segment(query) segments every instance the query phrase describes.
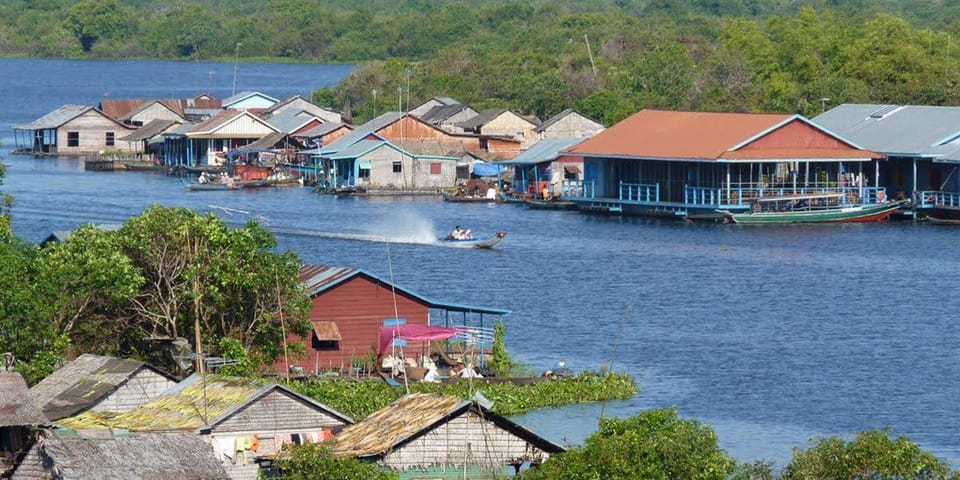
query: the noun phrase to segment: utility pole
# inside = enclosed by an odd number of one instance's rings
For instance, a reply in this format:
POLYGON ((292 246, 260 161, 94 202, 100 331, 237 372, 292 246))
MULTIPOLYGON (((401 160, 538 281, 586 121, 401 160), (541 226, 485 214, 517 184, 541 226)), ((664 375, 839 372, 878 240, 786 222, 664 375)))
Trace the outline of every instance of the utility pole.
POLYGON ((407 99, 406 108, 405 112, 409 111, 410 95, 410 76, 411 72, 410 68, 406 68, 405 71, 406 77, 406 81, 407 99))
POLYGON ((598 76, 597 75, 597 70, 587 34, 585 32, 584 37, 585 41, 594 77, 598 76))
POLYGON ((241 42, 237 42, 236 44, 235 57, 235 61, 233 81, 232 96, 236 94, 236 84, 238 68, 239 51, 240 45, 241 47, 241 42))
POLYGON ((373 103, 374 111, 373 118, 377 118, 377 93, 378 93, 376 89, 372 90, 373 99, 373 103))

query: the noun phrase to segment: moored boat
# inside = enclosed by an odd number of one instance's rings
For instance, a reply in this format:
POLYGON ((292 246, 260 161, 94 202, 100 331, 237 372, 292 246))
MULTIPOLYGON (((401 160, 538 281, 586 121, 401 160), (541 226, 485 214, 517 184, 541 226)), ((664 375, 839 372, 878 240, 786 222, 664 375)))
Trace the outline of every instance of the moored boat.
POLYGON ((735 213, 723 210, 718 210, 729 222, 741 224, 778 224, 801 223, 841 223, 864 222, 876 222, 885 220, 903 205, 907 201, 894 201, 880 204, 868 205, 825 207, 806 207, 783 210, 755 211, 744 213, 735 213))
POLYGON ((498 244, 506 235, 506 232, 500 231, 491 237, 480 239, 456 239, 449 237, 439 239, 446 245, 448 245, 463 248, 483 248, 487 249, 492 248, 498 244))
POLYGON ((450 202, 475 203, 491 203, 497 201, 497 197, 465 195, 459 195, 443 192, 442 195, 444 200, 450 202))
POLYGON ((227 190, 237 190, 241 188, 241 185, 237 184, 209 183, 200 183, 194 182, 187 185, 187 188, 194 191, 204 191, 227 190))
POLYGON ((522 202, 529 208, 540 210, 578 210, 578 205, 576 202, 560 200, 543 200, 527 199, 522 202))

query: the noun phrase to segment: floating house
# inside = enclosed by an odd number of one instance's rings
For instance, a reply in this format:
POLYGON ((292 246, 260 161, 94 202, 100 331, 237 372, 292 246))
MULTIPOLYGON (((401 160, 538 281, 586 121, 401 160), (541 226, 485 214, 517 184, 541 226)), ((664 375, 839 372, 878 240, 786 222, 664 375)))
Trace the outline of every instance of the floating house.
POLYGON ((561 112, 551 117, 542 123, 534 131, 539 135, 541 139, 558 138, 589 138, 603 131, 604 127, 602 124, 583 115, 572 109, 566 109, 561 112))
POLYGON ((88 411, 101 412, 124 412, 132 410, 156 397, 175 384, 177 380, 170 375, 144 362, 126 359, 120 359, 90 354, 84 354, 60 368, 31 388, 31 392, 47 419, 56 420, 88 411))
MULTIPOLYGON (((491 338, 494 319, 508 314, 509 310, 437 301, 359 269, 312 265, 301 267, 300 279, 311 299, 312 304, 310 318, 314 330, 305 339, 294 334, 287 337, 287 344, 302 344, 306 353, 275 361, 274 368, 279 373, 284 374, 292 370, 309 374, 330 370, 345 371, 350 367, 351 359, 375 353, 380 327, 398 324, 453 327, 460 326, 478 333, 475 339, 491 338)), ((420 345, 412 345, 423 353, 430 354, 420 345)), ((483 349, 491 346, 487 343, 473 346, 483 349)))
POLYGON ((177 432, 190 433, 206 442, 205 448, 213 447, 213 458, 223 465, 230 477, 237 480, 255 478, 260 470, 255 458, 274 454, 285 444, 297 444, 322 441, 331 437, 344 426, 354 423, 351 418, 282 385, 254 379, 225 377, 211 374, 190 376, 160 396, 134 410, 122 413, 108 412, 88 412, 56 422, 62 427, 77 429, 114 428, 137 432, 177 432))
POLYGON ((275 105, 279 102, 277 99, 260 92, 250 91, 242 91, 222 100, 222 107, 225 109, 231 109, 244 111, 249 110, 257 111, 269 108, 275 105))
POLYGON ((495 108, 486 110, 467 120, 456 125, 466 132, 490 136, 512 138, 521 141, 521 150, 528 148, 540 140, 539 135, 534 134, 534 130, 540 125, 538 121, 529 119, 502 108, 495 108))
POLYGON ((319 106, 298 95, 286 99, 264 109, 260 112, 266 119, 288 110, 296 112, 305 112, 320 119, 324 123, 329 123, 338 124, 343 122, 341 114, 319 106))
POLYGON ((712 215, 719 209, 734 212, 747 212, 759 199, 790 195, 838 195, 846 205, 866 205, 882 203, 886 200, 884 189, 877 186, 881 176, 882 156, 838 135, 799 115, 690 112, 643 110, 570 149, 564 154, 584 157, 583 183, 570 186, 570 197, 584 210, 658 216, 712 215))
POLYGON ((866 148, 883 154, 887 160, 881 164, 879 186, 883 187, 888 198, 911 198, 916 209, 927 209, 941 205, 960 206, 960 172, 956 172, 960 164, 960 107, 862 104, 842 104, 816 117, 816 123, 866 148))
POLYGON ((150 121, 132 133, 118 140, 122 142, 126 142, 131 145, 130 149, 145 154, 148 159, 152 157, 159 160, 162 154, 163 134, 170 132, 183 125, 184 121, 155 119, 150 121))
POLYGON ((19 151, 40 155, 77 155, 107 151, 130 151, 131 145, 117 140, 134 132, 135 127, 123 124, 95 107, 83 105, 66 105, 30 123, 14 127, 16 145, 19 151))
POLYGON ((448 106, 460 104, 460 102, 452 98, 443 96, 434 96, 409 110, 409 114, 417 117, 421 117, 432 109, 436 107, 448 106))
POLYGON ((321 147, 329 144, 352 131, 353 127, 344 123, 325 123, 310 129, 294 134, 294 136, 301 139, 305 144, 312 148, 321 147))
POLYGON ((420 393, 407 395, 371 415, 362 421, 345 429, 335 437, 334 452, 336 456, 351 456, 399 472, 401 478, 505 478, 516 474, 525 466, 535 466, 547 461, 550 455, 563 452, 564 448, 539 436, 522 426, 494 413, 477 400, 464 400, 447 396, 420 393))
POLYGON ((165 120, 183 123, 186 119, 183 113, 183 107, 180 100, 137 100, 102 100, 99 107, 104 113, 125 124, 137 127, 142 126, 154 120, 165 120))
POLYGON ((531 194, 542 196, 545 189, 554 197, 577 195, 578 186, 582 184, 583 157, 564 153, 583 141, 584 138, 558 137, 542 140, 513 159, 501 162, 500 165, 513 166, 512 191, 519 194, 531 194))
POLYGON ((279 130, 266 121, 245 110, 228 109, 198 124, 185 124, 181 127, 164 133, 163 161, 164 165, 222 165, 227 161, 226 152, 240 148, 279 130))
POLYGON ((0 478, 7 478, 7 472, 15 466, 15 462, 30 448, 34 441, 34 434, 37 429, 49 424, 49 420, 45 417, 31 395, 25 381, 19 373, 0 371, 0 478))
POLYGON ((47 430, 29 451, 20 464, 12 473, 10 478, 20 480, 55 480, 78 479, 135 480, 179 479, 186 480, 218 480, 230 478, 220 462, 216 460, 212 447, 195 435, 175 433, 134 433, 105 430, 86 431, 60 430, 47 430))

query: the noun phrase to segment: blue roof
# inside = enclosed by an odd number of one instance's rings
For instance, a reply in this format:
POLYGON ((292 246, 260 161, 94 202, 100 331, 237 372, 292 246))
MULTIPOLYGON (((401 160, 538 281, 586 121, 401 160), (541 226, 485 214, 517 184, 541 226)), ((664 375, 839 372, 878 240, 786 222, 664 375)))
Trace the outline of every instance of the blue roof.
POLYGON ((430 308, 461 312, 504 315, 509 314, 510 310, 497 308, 483 307, 436 301, 415 293, 412 291, 396 285, 391 282, 359 269, 310 265, 302 267, 300 280, 304 285, 308 296, 313 297, 331 289, 357 276, 362 276, 382 284, 390 286, 400 293, 413 298, 425 304, 430 308))
POLYGON ((580 138, 560 137, 541 140, 511 160, 498 162, 503 165, 512 165, 529 166, 541 163, 552 161, 561 156, 561 152, 572 147, 587 139, 586 138, 580 138))
POLYGON ((343 150, 329 156, 332 159, 341 159, 358 158, 381 146, 382 146, 388 143, 383 140, 363 139, 343 150))
POLYGON ((349 147, 386 126, 399 120, 403 114, 396 112, 387 112, 357 127, 349 133, 339 138, 333 142, 319 149, 321 155, 336 153, 349 147))
POLYGON ((291 133, 301 128, 312 120, 320 120, 315 116, 306 112, 289 109, 270 116, 267 122, 280 131, 286 133, 291 133))

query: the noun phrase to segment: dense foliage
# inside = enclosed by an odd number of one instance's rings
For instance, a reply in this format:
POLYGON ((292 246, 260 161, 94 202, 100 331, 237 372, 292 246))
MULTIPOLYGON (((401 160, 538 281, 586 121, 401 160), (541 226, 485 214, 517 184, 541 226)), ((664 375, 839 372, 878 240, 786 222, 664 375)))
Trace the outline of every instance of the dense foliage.
MULTIPOLYGON (((547 380, 528 385, 518 385, 506 382, 488 384, 463 380, 452 383, 409 383, 410 391, 416 393, 438 393, 466 399, 472 397, 475 392, 479 391, 494 403, 492 410, 500 415, 515 415, 539 408, 614 399, 627 399, 636 394, 636 386, 629 374, 600 374, 584 373, 576 378, 547 380)), ((393 388, 382 382, 341 380, 316 380, 291 384, 293 388, 356 419, 361 419, 401 397, 406 391, 402 388, 393 388)))
POLYGON ((187 209, 155 206, 129 220, 116 232, 87 225, 79 228, 63 243, 51 243, 42 248, 11 237, 0 242, 0 284, 4 285, 0 299, 0 350, 12 352, 20 363, 18 367, 32 383, 53 370, 67 348, 73 347, 78 351, 145 358, 170 367, 173 359, 162 353, 153 339, 188 338, 193 345, 195 329, 199 325, 203 352, 222 352, 240 362, 230 367, 244 372, 256 365, 270 362, 280 351, 283 331, 305 333, 309 302, 298 281, 299 259, 291 253, 274 254, 275 238, 256 222, 232 229, 214 215, 201 215, 187 209))
POLYGON ((334 457, 328 445, 308 443, 300 446, 292 447, 286 447, 275 459, 275 466, 279 469, 284 480, 390 480, 400 478, 397 473, 383 470, 375 464, 362 462, 352 457, 334 457))
POLYGON ((719 448, 717 437, 710 427, 697 421, 680 419, 674 409, 648 411, 624 420, 607 419, 602 421, 599 430, 587 438, 583 446, 552 457, 539 468, 528 470, 523 477, 530 480, 563 478, 570 480, 580 480, 608 478, 627 479, 677 479, 726 480, 735 469, 735 462, 719 448))
POLYGON ((960 96, 953 74, 960 66, 960 42, 956 42, 960 4, 922 0, 596 0, 585 2, 570 0, 425 0, 352 2, 273 0, 250 2, 238 0, 163 2, 147 0, 68 0, 63 2, 15 0, 0 3, 0 54, 44 57, 205 59, 268 58, 290 61, 367 62, 342 84, 315 92, 314 99, 323 106, 342 109, 357 123, 400 104, 412 106, 434 95, 452 96, 479 108, 504 107, 545 118, 570 106, 609 125, 642 108, 819 113, 822 108, 845 102, 957 104, 960 96))

